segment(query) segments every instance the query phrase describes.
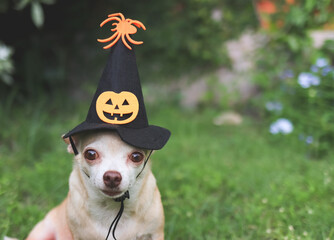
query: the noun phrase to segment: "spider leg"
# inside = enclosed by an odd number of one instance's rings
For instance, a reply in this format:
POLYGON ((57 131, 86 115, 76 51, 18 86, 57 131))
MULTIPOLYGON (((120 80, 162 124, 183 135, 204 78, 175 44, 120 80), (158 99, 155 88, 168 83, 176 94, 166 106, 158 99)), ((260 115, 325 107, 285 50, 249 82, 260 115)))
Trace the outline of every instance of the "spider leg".
POLYGON ((136 20, 132 20, 131 23, 135 25, 135 26, 139 28, 142 27, 144 31, 145 29, 146 31, 146 27, 142 24, 144 23, 140 23, 142 22, 136 20))
POLYGON ((122 40, 124 44, 128 49, 132 50, 132 49, 126 41, 124 37, 124 34, 122 34, 122 40))
POLYGON ((98 42, 102 42, 102 43, 110 41, 114 39, 117 35, 118 34, 120 33, 117 32, 115 33, 110 37, 105 39, 97 39, 98 42))
POLYGON ((113 14, 109 14, 108 17, 112 17, 119 16, 121 17, 122 21, 126 19, 125 18, 123 14, 121 13, 115 13, 113 14))
POLYGON ((107 45, 104 47, 103 48, 103 49, 107 49, 113 46, 119 39, 121 35, 119 34, 115 40, 111 43, 107 45))
POLYGON ((143 43, 143 41, 136 41, 132 39, 129 35, 130 34, 126 34, 127 40, 133 44, 138 45, 143 43))
POLYGON ((117 27, 118 23, 114 23, 111 25, 115 25, 115 27, 109 30, 113 31, 117 31, 117 27))
POLYGON ((115 17, 111 17, 106 19, 100 24, 100 28, 101 27, 106 23, 110 21, 115 20, 119 22, 121 22, 121 20, 119 18, 115 17))

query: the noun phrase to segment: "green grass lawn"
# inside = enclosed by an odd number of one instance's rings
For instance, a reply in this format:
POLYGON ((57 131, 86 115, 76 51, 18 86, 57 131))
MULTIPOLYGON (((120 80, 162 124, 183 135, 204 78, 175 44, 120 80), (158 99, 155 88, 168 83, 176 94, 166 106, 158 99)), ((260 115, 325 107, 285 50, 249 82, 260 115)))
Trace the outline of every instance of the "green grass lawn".
MULTIPOLYGON (((227 126, 217 127, 212 124, 212 119, 215 115, 215 111, 207 110, 200 112, 186 112, 167 106, 163 108, 148 108, 150 123, 168 128, 172 131, 172 136, 165 148, 153 155, 153 168, 162 196, 166 216, 165 239, 170 240, 199 239, 250 239, 255 240, 262 239, 334 239, 334 170, 332 162, 334 151, 323 160, 311 160, 306 157, 304 144, 294 140, 294 136, 278 137, 273 138, 267 133, 267 129, 263 128, 253 120, 245 119, 243 125, 235 127, 227 126)), ((31 228, 54 206, 61 202, 68 190, 68 177, 71 170, 72 160, 59 136, 83 120, 86 113, 86 107, 75 110, 83 113, 72 116, 59 114, 59 110, 50 109, 45 113, 48 104, 43 103, 37 107, 23 108, 19 110, 0 109, 2 128, 0 138, 0 236, 5 234, 22 238, 26 236, 31 228)))

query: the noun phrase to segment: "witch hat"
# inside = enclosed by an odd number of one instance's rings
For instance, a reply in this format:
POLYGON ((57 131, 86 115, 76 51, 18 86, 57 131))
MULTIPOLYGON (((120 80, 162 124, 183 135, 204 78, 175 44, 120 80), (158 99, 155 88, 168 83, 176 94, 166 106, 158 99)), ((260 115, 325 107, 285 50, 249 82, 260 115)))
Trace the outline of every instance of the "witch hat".
POLYGON ((146 113, 142 91, 138 72, 134 50, 132 50, 132 44, 141 44, 142 42, 135 41, 128 36, 134 33, 138 30, 134 26, 141 27, 145 30, 145 26, 138 21, 124 18, 123 14, 113 14, 101 24, 101 28, 107 22, 113 20, 118 21, 115 28, 111 30, 116 32, 111 38, 97 41, 104 42, 115 40, 111 43, 103 48, 111 48, 111 52, 92 101, 85 121, 80 124, 63 136, 64 139, 72 136, 83 132, 103 129, 117 131, 121 139, 125 142, 136 147, 144 149, 157 150, 162 148, 166 143, 170 137, 170 133, 167 129, 153 125, 149 125, 146 113))

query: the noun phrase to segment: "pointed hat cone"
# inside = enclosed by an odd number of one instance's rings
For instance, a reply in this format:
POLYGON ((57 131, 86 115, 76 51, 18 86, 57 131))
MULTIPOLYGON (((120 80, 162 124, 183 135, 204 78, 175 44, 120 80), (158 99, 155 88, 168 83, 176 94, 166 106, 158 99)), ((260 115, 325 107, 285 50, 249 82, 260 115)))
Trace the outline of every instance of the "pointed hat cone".
POLYGON ((85 121, 80 124, 62 137, 66 138, 82 132, 97 130, 101 129, 117 131, 122 140, 129 144, 139 148, 157 150, 162 148, 166 143, 170 136, 170 132, 164 128, 148 124, 146 112, 141 87, 134 50, 130 50, 124 45, 122 41, 118 41, 112 48, 107 63, 100 80, 96 91, 92 101, 85 121))

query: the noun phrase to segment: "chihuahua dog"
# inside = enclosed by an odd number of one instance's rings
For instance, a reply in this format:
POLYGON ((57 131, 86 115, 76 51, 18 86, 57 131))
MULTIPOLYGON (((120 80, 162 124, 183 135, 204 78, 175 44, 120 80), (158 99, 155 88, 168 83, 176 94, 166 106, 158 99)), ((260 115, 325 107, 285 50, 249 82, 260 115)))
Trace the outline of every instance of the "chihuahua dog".
MULTIPOLYGON (((120 240, 164 240, 164 214, 159 191, 157 187, 155 178, 150 169, 150 162, 145 166, 145 161, 149 158, 150 151, 136 148, 127 144, 121 140, 117 133, 112 131, 97 131, 78 134, 72 137, 78 152, 74 159, 74 164, 69 181, 69 192, 64 201, 57 207, 51 210, 42 221, 37 224, 28 236, 27 240, 105 240, 111 224, 118 214, 120 209, 121 203, 116 200, 128 193, 131 198, 124 200, 124 211, 115 230, 116 238, 120 240)), ((72 147, 68 140, 64 140, 68 145, 68 152, 73 153, 72 147)))

